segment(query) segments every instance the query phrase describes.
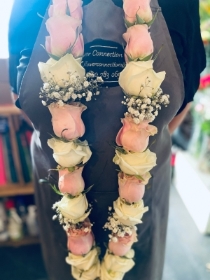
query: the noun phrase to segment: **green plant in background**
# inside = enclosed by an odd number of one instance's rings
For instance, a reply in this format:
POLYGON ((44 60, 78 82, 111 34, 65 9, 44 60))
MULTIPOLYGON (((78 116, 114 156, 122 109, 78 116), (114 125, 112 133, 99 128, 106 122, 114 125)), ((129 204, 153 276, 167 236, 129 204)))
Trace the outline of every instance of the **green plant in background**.
POLYGON ((209 136, 210 136, 210 120, 207 120, 203 121, 203 122, 201 126, 201 128, 202 132, 209 136))

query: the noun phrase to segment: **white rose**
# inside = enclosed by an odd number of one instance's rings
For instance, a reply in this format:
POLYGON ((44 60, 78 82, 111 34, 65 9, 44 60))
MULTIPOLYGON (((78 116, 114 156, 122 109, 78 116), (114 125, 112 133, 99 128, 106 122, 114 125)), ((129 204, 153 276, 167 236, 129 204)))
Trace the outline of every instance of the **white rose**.
POLYGON ((122 280, 124 276, 124 273, 123 272, 113 271, 108 270, 110 271, 108 271, 105 266, 105 264, 106 263, 102 262, 101 267, 101 271, 100 280, 122 280))
POLYGON ((72 54, 66 54, 66 55, 62 57, 57 61, 51 58, 45 63, 41 62, 38 63, 39 73, 40 71, 41 78, 45 83, 50 81, 51 80, 59 86, 63 88, 67 87, 66 86, 66 82, 69 81, 69 73, 73 74, 80 77, 81 81, 84 78, 85 74, 85 69, 80 65, 80 61, 74 58, 72 54))
POLYGON ((127 63, 125 68, 124 69, 120 74, 119 79, 119 83, 122 88, 126 94, 131 95, 145 97, 150 97, 156 93, 164 79, 166 74, 164 71, 157 73, 153 70, 153 62, 154 61, 151 60, 147 61, 142 61, 134 62, 134 61, 127 63))
POLYGON ((82 270, 86 271, 90 269, 95 263, 96 265, 98 261, 99 249, 99 248, 94 247, 96 248, 94 248, 88 252, 89 253, 83 256, 75 255, 71 253, 70 252, 67 258, 66 256, 66 262, 70 265, 76 267, 80 270, 82 270))
POLYGON ((88 203, 85 195, 81 194, 78 197, 70 198, 69 199, 67 195, 64 195, 62 199, 58 202, 56 204, 62 215, 73 223, 75 223, 75 224, 82 221, 89 215, 90 211, 86 213, 85 212, 87 211, 88 207, 88 203))
POLYGON ((127 154, 120 153, 117 149, 116 154, 114 158, 113 157, 113 162, 118 165, 123 172, 130 175, 143 175, 152 169, 156 164, 156 154, 147 149, 146 151, 142 152, 134 152, 136 153, 127 152, 127 154))
MULTIPOLYGON (((127 273, 128 271, 132 269, 132 268, 135 264, 131 257, 129 258, 121 257, 111 254, 107 251, 105 255, 104 260, 105 268, 109 271, 115 271, 123 273, 127 273)), ((128 252, 127 255, 129 256, 128 252)), ((132 248, 131 250, 133 251, 132 248)))
POLYGON ((73 167, 81 163, 86 163, 89 159, 90 158, 92 153, 89 148, 87 141, 83 141, 81 144, 77 144, 72 141, 66 142, 64 142, 55 138, 52 138, 47 141, 48 146, 53 149, 53 157, 57 163, 63 167, 73 167))
POLYGON ((72 267, 72 276, 76 279, 81 280, 93 280, 98 279, 98 278, 100 275, 100 262, 98 261, 97 263, 92 266, 91 266, 89 270, 79 270, 78 267, 72 267))
POLYGON ((137 203, 130 205, 127 204, 120 199, 120 196, 115 202, 114 200, 113 206, 116 214, 115 217, 118 218, 121 223, 128 226, 133 226, 137 224, 142 223, 141 218, 142 218, 144 213, 148 211, 148 207, 144 207, 144 203, 143 200, 141 200, 137 203))

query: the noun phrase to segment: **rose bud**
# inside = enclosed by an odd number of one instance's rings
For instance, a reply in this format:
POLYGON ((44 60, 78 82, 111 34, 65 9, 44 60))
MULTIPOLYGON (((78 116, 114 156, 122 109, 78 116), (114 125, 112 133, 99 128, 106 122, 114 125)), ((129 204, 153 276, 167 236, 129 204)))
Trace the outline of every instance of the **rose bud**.
POLYGON ((121 171, 118 175, 119 193, 120 197, 130 203, 134 203, 139 201, 143 198, 145 191, 145 185, 138 179, 134 176, 127 176, 123 173, 121 171))
POLYGON ((75 196, 82 192, 84 189, 85 184, 82 175, 83 167, 77 169, 72 172, 69 172, 68 169, 60 169, 59 172, 59 179, 58 184, 59 190, 63 193, 67 193, 73 195, 71 196, 75 196))
POLYGON ((86 109, 86 106, 82 105, 78 106, 76 102, 71 105, 66 104, 62 106, 57 105, 57 103, 51 103, 48 107, 52 116, 52 123, 54 132, 58 137, 62 137, 68 140, 71 140, 83 136, 85 131, 85 127, 81 117, 82 112, 86 109))
POLYGON ((128 55, 131 60, 139 59, 141 60, 148 56, 152 54, 154 50, 153 46, 153 42, 151 38, 150 34, 148 30, 148 26, 146 25, 135 25, 127 29, 127 32, 123 34, 123 37, 127 44, 125 50, 125 57, 127 62, 129 61, 127 57, 128 55))
POLYGON ((138 124, 135 124, 132 119, 133 118, 127 117, 123 119, 121 119, 123 126, 120 130, 117 135, 116 140, 117 145, 121 146, 125 149, 134 152, 142 152, 147 148, 149 141, 149 136, 154 135, 157 133, 157 129, 154 125, 149 125, 148 122, 144 121, 138 124))
POLYGON ((94 241, 94 237, 92 233, 93 232, 91 232, 86 235, 82 236, 84 235, 72 236, 68 236, 68 240, 67 245, 68 249, 72 254, 77 255, 84 255, 88 253, 91 249, 93 245, 94 241))
POLYGON ((113 254, 118 256, 122 256, 126 255, 126 254, 131 248, 133 244, 133 243, 137 241, 136 235, 136 231, 133 231, 132 235, 128 235, 127 233, 124 237, 115 237, 113 238, 117 238, 117 242, 111 241, 110 241, 108 245, 109 249, 113 254))

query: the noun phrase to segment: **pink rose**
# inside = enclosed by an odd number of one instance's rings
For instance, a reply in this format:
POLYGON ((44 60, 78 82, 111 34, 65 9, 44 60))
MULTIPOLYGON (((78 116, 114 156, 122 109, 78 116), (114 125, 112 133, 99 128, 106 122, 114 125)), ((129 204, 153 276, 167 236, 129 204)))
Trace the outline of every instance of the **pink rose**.
POLYGON ((50 112, 52 116, 52 123, 54 132, 56 136, 60 137, 64 137, 65 139, 70 140, 83 136, 85 131, 85 127, 81 117, 82 112, 87 108, 83 105, 79 103, 72 103, 72 105, 68 105, 66 104, 62 106, 60 106, 56 103, 51 103, 48 107, 50 112), (77 105, 80 104, 79 106, 77 105))
POLYGON ((48 13, 49 17, 61 15, 65 15, 66 14, 66 10, 67 6, 66 0, 53 0, 53 5, 50 5, 49 10, 48 8, 48 13))
POLYGON ((83 36, 81 33, 78 37, 76 42, 72 50, 72 55, 76 58, 83 56, 84 52, 84 45, 83 36))
POLYGON ((85 235, 83 236, 84 235, 73 236, 69 235, 68 238, 67 246, 69 251, 73 254, 76 255, 84 255, 88 253, 91 249, 93 245, 94 241, 94 237, 91 231, 85 235))
POLYGON ((67 52, 70 48, 75 42, 77 38, 77 29, 80 34, 81 30, 81 20, 65 15, 60 15, 58 16, 54 16, 49 18, 46 22, 46 26, 48 33, 49 31, 50 36, 47 36, 46 39, 45 45, 47 52, 54 55, 58 57, 61 57, 67 53, 67 52))
POLYGON ((157 129, 154 125, 149 125, 148 122, 144 121, 139 124, 135 124, 132 119, 133 118, 127 117, 123 119, 121 119, 123 126, 120 130, 117 135, 116 140, 117 145, 121 146, 125 149, 134 152, 142 152, 147 148, 149 141, 149 136, 154 135, 157 133, 157 129))
POLYGON ((84 189, 85 184, 83 179, 82 176, 83 167, 80 168, 75 170, 76 171, 70 172, 69 173, 68 169, 59 170, 59 179, 58 184, 59 190, 63 193, 67 193, 73 195, 71 196, 75 196, 82 192, 84 189))
POLYGON ((78 19, 82 19, 83 15, 82 2, 81 0, 68 0, 68 5, 70 12, 70 16, 78 19))
POLYGON ((133 244, 133 243, 137 241, 136 235, 136 231, 135 231, 131 234, 133 235, 126 235, 123 237, 116 237, 118 242, 110 241, 108 245, 110 251, 115 255, 120 256, 124 256, 131 248, 133 244))
POLYGON ((121 171, 118 175, 119 193, 120 197, 130 203, 138 202, 139 201, 143 198, 145 191, 145 185, 138 179, 134 176, 127 176, 123 173, 121 171))
POLYGON ((125 50, 126 58, 126 62, 127 60, 128 62, 127 55, 133 60, 138 59, 142 59, 152 54, 154 50, 153 46, 153 42, 151 38, 150 34, 148 30, 148 26, 144 24, 145 25, 135 25, 127 29, 127 32, 123 34, 123 37, 127 44, 125 50))
POLYGON ((136 15, 137 15, 143 20, 148 23, 149 22, 152 20, 152 12, 150 6, 150 0, 131 0, 133 1, 128 0, 124 0, 123 7, 125 14, 125 19, 129 22, 133 24, 136 22, 136 15))

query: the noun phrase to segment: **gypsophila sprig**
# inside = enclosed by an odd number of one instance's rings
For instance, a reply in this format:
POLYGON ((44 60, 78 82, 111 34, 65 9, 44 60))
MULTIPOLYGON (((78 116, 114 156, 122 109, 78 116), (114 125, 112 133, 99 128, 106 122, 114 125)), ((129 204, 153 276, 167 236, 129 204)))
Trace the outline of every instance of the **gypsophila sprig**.
POLYGON ((155 119, 158 114, 158 112, 161 108, 161 106, 165 106, 166 108, 169 103, 169 95, 165 94, 163 94, 163 92, 161 88, 159 88, 157 92, 153 95, 150 97, 145 97, 145 98, 138 96, 131 96, 125 95, 122 104, 128 106, 128 111, 124 114, 131 117, 136 124, 138 124, 143 121, 146 121, 151 122, 155 119))
POLYGON ((102 78, 92 72, 88 72, 82 80, 74 73, 69 73, 69 79, 64 81, 65 87, 63 88, 59 87, 54 81, 53 78, 43 84, 43 86, 40 90, 39 96, 42 100, 42 104, 45 106, 49 106, 52 102, 58 102, 60 106, 65 105, 63 104, 76 101, 79 101, 84 98, 87 102, 92 100, 92 98, 100 94, 99 90, 104 81, 102 78))
POLYGON ((115 213, 112 213, 108 218, 108 222, 104 225, 104 229, 110 230, 111 232, 109 235, 109 237, 110 241, 117 242, 118 242, 118 238, 121 238, 127 236, 131 236, 134 230, 136 230, 136 226, 131 226, 123 225, 118 219, 115 213))

